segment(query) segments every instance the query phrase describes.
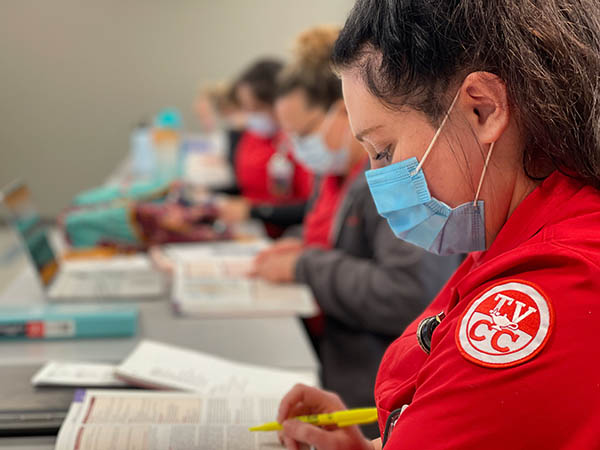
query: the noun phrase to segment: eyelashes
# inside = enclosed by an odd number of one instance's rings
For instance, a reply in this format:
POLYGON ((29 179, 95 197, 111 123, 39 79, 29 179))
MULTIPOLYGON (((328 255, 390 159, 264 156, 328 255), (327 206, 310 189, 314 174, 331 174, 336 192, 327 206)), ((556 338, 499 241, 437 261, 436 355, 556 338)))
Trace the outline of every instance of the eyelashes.
POLYGON ((375 158, 373 158, 377 161, 379 161, 383 160, 388 163, 391 162, 393 154, 392 147, 393 146, 389 145, 382 151, 376 154, 375 158))

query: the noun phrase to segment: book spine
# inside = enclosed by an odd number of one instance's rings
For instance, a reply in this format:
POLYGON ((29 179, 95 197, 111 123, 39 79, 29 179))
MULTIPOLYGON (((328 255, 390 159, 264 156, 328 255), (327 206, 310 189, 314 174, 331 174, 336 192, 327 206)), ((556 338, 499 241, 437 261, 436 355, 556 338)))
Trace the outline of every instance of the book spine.
POLYGON ((58 317, 50 319, 39 318, 7 321, 0 322, 0 340, 29 339, 58 339, 81 338, 120 337, 133 336, 137 329, 137 314, 126 315, 87 317, 58 317))
POLYGON ((64 319, 62 320, 39 320, 19 321, 4 323, 0 324, 0 339, 22 338, 31 339, 58 338, 68 338, 76 336, 76 326, 73 320, 64 319))

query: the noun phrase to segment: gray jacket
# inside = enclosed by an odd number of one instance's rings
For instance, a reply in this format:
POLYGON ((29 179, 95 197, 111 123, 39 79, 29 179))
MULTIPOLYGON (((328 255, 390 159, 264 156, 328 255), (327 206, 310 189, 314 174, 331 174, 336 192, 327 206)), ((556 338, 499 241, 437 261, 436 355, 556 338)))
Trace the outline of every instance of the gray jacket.
POLYGON ((304 252, 297 263, 295 275, 297 281, 308 283, 325 316, 325 331, 319 343, 323 387, 338 392, 350 407, 373 405, 373 387, 379 363, 387 346, 425 309, 460 263, 461 257, 439 257, 396 238, 385 220, 378 214, 367 185, 365 177, 361 174, 350 187, 337 213, 332 232, 333 250, 309 249, 304 252))

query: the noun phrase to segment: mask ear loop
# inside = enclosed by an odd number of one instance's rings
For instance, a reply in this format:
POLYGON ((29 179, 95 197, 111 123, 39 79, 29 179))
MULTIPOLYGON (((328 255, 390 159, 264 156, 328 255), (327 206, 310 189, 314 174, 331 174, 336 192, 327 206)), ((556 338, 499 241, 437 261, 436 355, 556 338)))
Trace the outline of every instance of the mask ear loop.
POLYGON ((474 201, 473 206, 477 206, 477 202, 479 197, 483 182, 491 157, 494 148, 495 142, 490 143, 490 148, 487 155, 484 165, 477 190, 474 201))
POLYGON ((450 114, 454 107, 459 97, 460 93, 460 88, 454 98, 440 125, 437 130, 433 138, 416 169, 409 175, 414 176, 422 169, 422 167, 438 139, 448 119, 450 114))

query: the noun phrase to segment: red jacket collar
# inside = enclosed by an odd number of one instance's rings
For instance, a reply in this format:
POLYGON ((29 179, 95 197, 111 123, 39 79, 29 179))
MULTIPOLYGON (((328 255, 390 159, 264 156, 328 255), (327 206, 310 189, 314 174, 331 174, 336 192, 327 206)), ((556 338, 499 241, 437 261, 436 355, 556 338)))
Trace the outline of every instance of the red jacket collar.
POLYGON ((569 200, 584 186, 582 182, 559 172, 555 171, 525 198, 512 214, 504 225, 488 250, 481 253, 479 258, 475 258, 480 263, 491 259, 507 251, 517 247, 535 235, 547 224, 569 215, 569 200))

